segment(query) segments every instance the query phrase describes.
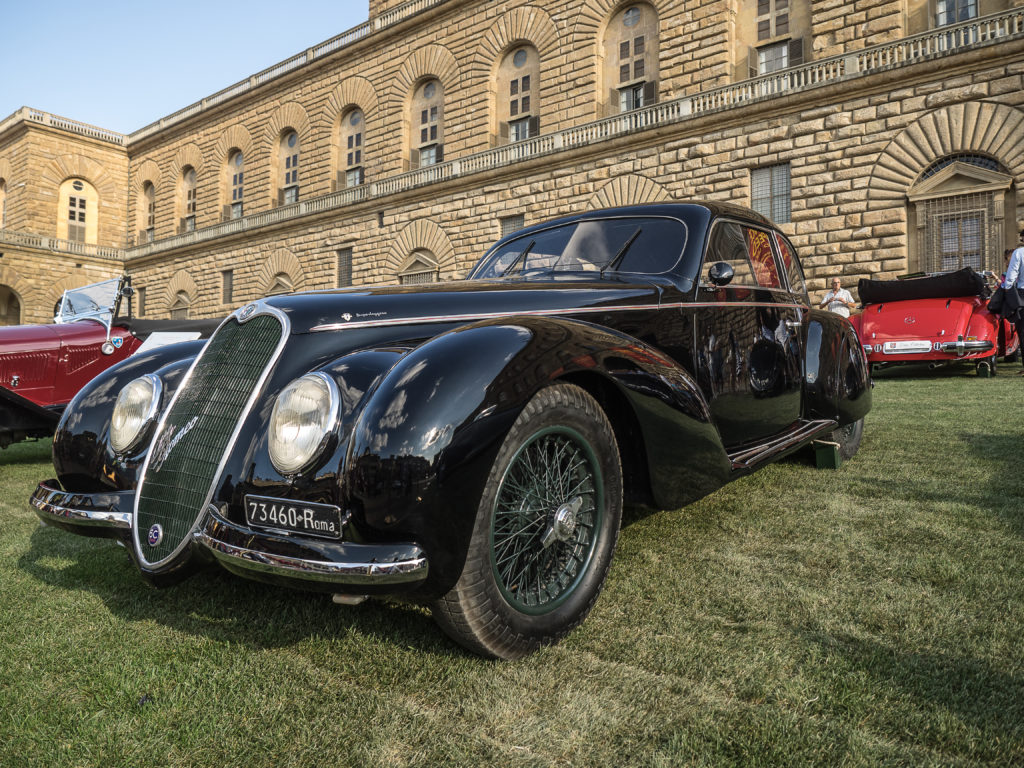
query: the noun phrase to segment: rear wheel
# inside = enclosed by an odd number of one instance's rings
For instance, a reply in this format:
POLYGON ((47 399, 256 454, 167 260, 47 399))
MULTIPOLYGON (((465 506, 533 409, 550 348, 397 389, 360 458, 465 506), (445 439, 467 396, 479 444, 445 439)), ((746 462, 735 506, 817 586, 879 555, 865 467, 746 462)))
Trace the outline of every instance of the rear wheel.
POLYGON ((479 506, 463 574, 451 591, 433 605, 434 618, 455 641, 481 655, 509 659, 524 656, 542 645, 556 642, 584 620, 601 590, 616 546, 622 507, 622 483, 619 456, 612 428, 597 402, 582 389, 570 384, 557 384, 541 390, 525 407, 506 437, 492 467, 479 506))
POLYGON ((833 430, 830 434, 831 440, 839 445, 839 452, 842 459, 850 459, 857 453, 862 438, 864 425, 864 418, 833 430))

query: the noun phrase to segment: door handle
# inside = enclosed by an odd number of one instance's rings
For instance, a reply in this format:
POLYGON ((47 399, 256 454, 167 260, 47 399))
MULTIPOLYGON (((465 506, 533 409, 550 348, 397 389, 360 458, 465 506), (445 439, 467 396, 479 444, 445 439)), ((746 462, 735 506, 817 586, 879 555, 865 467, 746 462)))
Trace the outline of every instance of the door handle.
POLYGON ((785 320, 785 325, 789 328, 794 329, 802 327, 802 321, 785 320))

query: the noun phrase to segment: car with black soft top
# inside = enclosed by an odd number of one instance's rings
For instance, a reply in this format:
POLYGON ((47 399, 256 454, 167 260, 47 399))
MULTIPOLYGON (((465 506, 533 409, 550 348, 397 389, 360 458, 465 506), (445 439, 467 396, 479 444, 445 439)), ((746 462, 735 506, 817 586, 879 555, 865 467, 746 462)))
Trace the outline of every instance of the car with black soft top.
POLYGON ((746 209, 722 203, 694 202, 603 209, 539 224, 500 239, 462 281, 418 286, 375 286, 275 296, 244 305, 223 322, 207 344, 171 345, 130 359, 94 378, 66 409, 53 442, 56 477, 40 484, 31 501, 43 522, 80 533, 118 538, 148 581, 166 586, 213 562, 245 577, 333 593, 339 603, 377 596, 427 603, 445 632, 476 653, 510 659, 560 639, 584 619, 602 589, 616 545, 624 502, 675 509, 818 439, 835 441, 846 458, 856 452, 872 397, 865 356, 848 320, 810 307, 796 250, 772 222, 746 209))

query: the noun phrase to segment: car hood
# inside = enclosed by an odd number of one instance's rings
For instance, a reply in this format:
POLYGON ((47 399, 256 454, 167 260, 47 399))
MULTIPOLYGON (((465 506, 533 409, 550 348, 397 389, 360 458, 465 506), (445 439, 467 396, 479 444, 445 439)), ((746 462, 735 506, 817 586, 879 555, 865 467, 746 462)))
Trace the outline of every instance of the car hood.
POLYGON ((956 338, 958 334, 966 334, 971 315, 980 305, 980 300, 974 297, 927 299, 888 302, 866 307, 861 316, 861 338, 866 342, 879 342, 887 340, 898 340, 956 338))
POLYGON ((660 302, 661 288, 654 284, 606 280, 555 279, 542 282, 522 280, 470 281, 410 286, 378 286, 271 297, 265 302, 289 315, 293 333, 365 327, 377 327, 426 322, 469 322, 508 315, 596 312, 615 307, 649 307, 660 302))

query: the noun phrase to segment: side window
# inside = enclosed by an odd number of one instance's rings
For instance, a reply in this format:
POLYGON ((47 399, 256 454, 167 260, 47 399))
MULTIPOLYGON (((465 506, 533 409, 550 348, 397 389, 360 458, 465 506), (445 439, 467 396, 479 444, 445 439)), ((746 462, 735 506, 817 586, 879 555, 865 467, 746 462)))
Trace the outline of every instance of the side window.
POLYGON ((783 267, 786 271, 791 292, 803 297, 807 296, 806 286, 801 265, 791 245, 780 233, 776 232, 775 238, 780 254, 783 267))
POLYGON ((756 281, 760 287, 778 289, 783 287, 775 260, 770 238, 768 233, 759 229, 744 227, 744 233, 747 243, 756 281))
POLYGON ((740 225, 730 222, 718 222, 714 226, 704 267, 705 271, 715 262, 726 262, 731 266, 735 275, 729 285, 733 286, 758 287, 750 261, 744 230, 740 225))

